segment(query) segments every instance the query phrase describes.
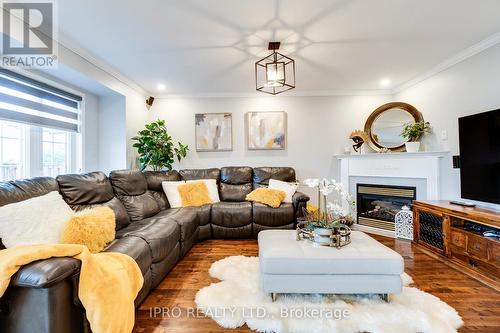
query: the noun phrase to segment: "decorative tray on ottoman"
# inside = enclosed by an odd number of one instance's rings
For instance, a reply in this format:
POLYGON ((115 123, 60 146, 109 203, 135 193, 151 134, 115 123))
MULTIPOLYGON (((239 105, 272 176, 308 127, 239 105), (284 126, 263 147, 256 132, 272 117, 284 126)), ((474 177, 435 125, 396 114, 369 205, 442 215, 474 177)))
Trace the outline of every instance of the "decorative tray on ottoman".
POLYGON ((312 227, 308 221, 299 221, 297 225, 296 234, 297 232, 297 241, 306 241, 316 245, 323 246, 327 246, 334 247, 338 249, 351 243, 351 229, 347 226, 342 224, 339 226, 332 229, 328 229, 316 228, 312 227))

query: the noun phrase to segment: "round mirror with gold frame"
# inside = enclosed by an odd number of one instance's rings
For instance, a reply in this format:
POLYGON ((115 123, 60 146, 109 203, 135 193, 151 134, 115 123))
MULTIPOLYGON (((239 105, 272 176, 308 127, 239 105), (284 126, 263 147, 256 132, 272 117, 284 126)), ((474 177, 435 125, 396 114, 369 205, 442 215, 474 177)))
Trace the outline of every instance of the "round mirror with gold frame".
POLYGON ((382 105, 373 112, 366 121, 364 130, 368 137, 368 145, 376 151, 386 150, 393 151, 404 151, 407 140, 400 135, 405 124, 413 122, 423 122, 423 116, 416 108, 409 104, 401 102, 393 102, 382 105))

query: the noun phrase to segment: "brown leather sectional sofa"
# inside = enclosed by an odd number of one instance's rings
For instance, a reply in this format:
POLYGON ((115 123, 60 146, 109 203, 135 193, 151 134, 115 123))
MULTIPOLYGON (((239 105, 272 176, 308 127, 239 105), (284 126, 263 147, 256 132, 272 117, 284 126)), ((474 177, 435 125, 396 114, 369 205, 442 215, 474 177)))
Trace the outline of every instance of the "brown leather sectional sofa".
MULTIPOLYGON (((55 178, 38 178, 0 183, 0 206, 57 191, 61 193, 65 201, 76 211, 95 206, 108 206, 114 210, 116 217, 116 239, 104 250, 127 254, 136 260, 144 276, 144 285, 136 300, 136 305, 140 304, 196 242, 212 238, 255 238, 259 231, 272 228, 293 229, 296 220, 309 200, 307 196, 299 192, 294 195, 293 204, 283 203, 279 208, 273 209, 261 204, 246 202, 244 197, 255 188, 266 186, 270 178, 286 181, 296 181, 295 171, 291 168, 266 167, 262 168, 238 167, 226 167, 219 169, 205 169, 158 172, 131 170, 112 171, 108 178, 102 171, 78 175, 62 175, 55 178), (161 186, 162 181, 192 180, 193 179, 217 179, 221 202, 200 207, 171 208, 161 186)), ((83 309, 77 295, 80 261, 70 258, 54 258, 25 265, 13 278, 7 291, 0 301, 0 332, 7 333, 77 333, 90 331, 83 309)))

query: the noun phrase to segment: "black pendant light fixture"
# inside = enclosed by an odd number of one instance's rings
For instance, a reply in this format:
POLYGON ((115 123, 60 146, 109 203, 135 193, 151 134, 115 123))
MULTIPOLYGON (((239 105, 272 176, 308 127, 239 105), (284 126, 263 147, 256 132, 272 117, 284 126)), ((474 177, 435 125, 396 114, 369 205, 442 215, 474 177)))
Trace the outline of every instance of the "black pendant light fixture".
POLYGON ((255 63, 255 70, 256 90, 265 93, 275 95, 286 91, 295 88, 295 61, 292 59, 276 51, 280 48, 280 42, 270 42, 268 48, 268 49, 274 52, 255 63))

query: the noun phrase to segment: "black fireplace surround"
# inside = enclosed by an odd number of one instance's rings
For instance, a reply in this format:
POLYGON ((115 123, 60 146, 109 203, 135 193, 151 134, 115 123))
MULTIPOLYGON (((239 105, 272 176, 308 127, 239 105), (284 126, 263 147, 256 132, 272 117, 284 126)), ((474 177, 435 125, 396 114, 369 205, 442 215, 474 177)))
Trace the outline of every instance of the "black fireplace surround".
POLYGON ((357 212, 358 224, 374 228, 391 231, 395 231, 395 216, 400 211, 403 206, 411 207, 412 203, 416 198, 416 187, 388 185, 357 184, 357 212))

